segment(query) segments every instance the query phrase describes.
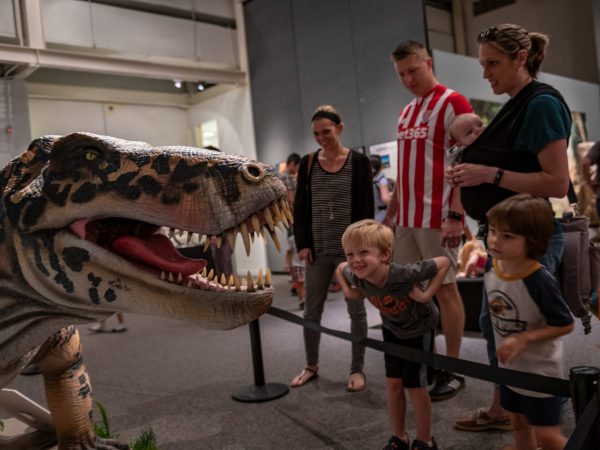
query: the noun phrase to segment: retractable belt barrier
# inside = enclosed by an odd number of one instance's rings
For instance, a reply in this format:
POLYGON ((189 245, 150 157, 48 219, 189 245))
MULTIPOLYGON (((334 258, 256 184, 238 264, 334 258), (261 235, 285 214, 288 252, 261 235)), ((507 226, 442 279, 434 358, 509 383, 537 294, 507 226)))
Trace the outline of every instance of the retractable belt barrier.
POLYGON ((271 306, 267 312, 272 315, 313 330, 322 332, 342 339, 361 344, 367 347, 415 362, 480 379, 496 383, 539 392, 555 396, 570 397, 570 388, 569 381, 561 379, 543 376, 459 359, 399 345, 362 337, 349 333, 324 327, 315 323, 304 319, 290 312, 271 306))
MULTIPOLYGON (((365 346, 385 353, 412 361, 494 383, 512 386, 556 396, 571 397, 571 383, 567 380, 549 377, 488 365, 441 355, 425 351, 380 341, 325 327, 304 319, 290 312, 274 307, 270 307, 267 313, 281 319, 355 343, 359 343, 365 346)), ((590 398, 571 435, 564 450, 585 450, 595 448, 593 443, 590 447, 588 440, 594 424, 598 421, 600 406, 600 393, 596 390, 595 394, 590 398)))

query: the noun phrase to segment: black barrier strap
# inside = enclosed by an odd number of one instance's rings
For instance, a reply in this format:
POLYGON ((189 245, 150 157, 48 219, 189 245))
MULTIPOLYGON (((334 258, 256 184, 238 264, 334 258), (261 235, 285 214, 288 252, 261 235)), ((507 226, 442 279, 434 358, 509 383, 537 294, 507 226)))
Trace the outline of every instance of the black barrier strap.
POLYGON ((599 410, 598 404, 600 400, 599 394, 597 391, 596 393, 589 402, 576 425, 576 426, 569 438, 564 450, 580 450, 584 448, 584 444, 590 432, 592 426, 597 418, 599 410))
POLYGON ((412 361, 472 377, 496 383, 534 391, 556 396, 570 397, 570 383, 566 380, 492 366, 437 354, 395 344, 380 341, 324 327, 314 322, 308 321, 290 312, 271 306, 267 312, 272 315, 313 330, 318 331, 346 340, 364 345, 370 348, 412 361))

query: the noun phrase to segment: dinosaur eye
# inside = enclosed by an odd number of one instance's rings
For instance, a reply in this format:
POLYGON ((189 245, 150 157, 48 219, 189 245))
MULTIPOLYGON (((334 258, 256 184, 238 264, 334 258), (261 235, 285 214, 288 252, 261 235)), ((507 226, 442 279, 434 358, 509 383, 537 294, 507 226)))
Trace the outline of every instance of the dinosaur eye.
POLYGON ((89 161, 93 161, 101 157, 101 155, 98 151, 92 150, 87 150, 86 152, 85 150, 84 156, 85 160, 89 161))
POLYGON ((251 182, 259 182, 264 176, 264 169, 261 165, 254 163, 249 163, 244 166, 242 173, 245 179, 251 182))

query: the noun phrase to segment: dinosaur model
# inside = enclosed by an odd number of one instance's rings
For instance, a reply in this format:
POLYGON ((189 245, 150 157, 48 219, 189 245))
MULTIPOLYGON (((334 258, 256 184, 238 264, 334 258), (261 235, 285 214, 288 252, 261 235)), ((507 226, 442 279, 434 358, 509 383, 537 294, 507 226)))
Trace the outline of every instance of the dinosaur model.
POLYGON ((285 199, 286 190, 271 166, 239 156, 188 147, 153 147, 147 144, 85 133, 75 133, 64 136, 44 136, 33 141, 26 152, 9 162, 0 173, 0 328, 0 387, 5 386, 26 364, 35 363, 42 367, 48 406, 52 416, 60 449, 119 449, 127 447, 114 441, 99 438, 93 433, 91 386, 82 360, 79 335, 74 325, 106 319, 115 312, 146 313, 191 321, 209 329, 230 329, 254 320, 269 308, 273 295, 268 273, 263 282, 261 273, 255 281, 249 274, 248 281, 205 276, 206 261, 182 257, 171 243, 170 235, 187 231, 189 236, 205 235, 219 244, 226 238, 233 246, 238 231, 248 252, 255 235, 267 231, 278 245, 274 227, 288 226, 292 214, 285 199))

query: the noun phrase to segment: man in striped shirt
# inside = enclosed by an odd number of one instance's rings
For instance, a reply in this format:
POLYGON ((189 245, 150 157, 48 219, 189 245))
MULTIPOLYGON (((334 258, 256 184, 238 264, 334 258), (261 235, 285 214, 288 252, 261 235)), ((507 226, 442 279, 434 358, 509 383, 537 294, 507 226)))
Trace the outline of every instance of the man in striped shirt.
MULTIPOLYGON (((459 357, 465 317, 464 308, 456 283, 456 271, 458 251, 464 225, 464 217, 458 189, 453 189, 444 179, 444 169, 450 162, 446 153, 452 143, 448 131, 451 122, 455 116, 473 111, 467 99, 459 93, 440 84, 433 73, 432 59, 423 44, 413 41, 405 41, 400 44, 392 54, 395 69, 402 84, 416 97, 402 109, 398 122, 398 165, 397 180, 384 225, 397 225, 393 259, 395 263, 406 264, 438 256, 446 256, 450 258, 452 266, 436 295, 440 308, 441 321, 448 356, 459 357)), ((440 372, 430 393, 433 401, 446 399, 455 395, 464 385, 464 377, 446 372, 440 372)))

